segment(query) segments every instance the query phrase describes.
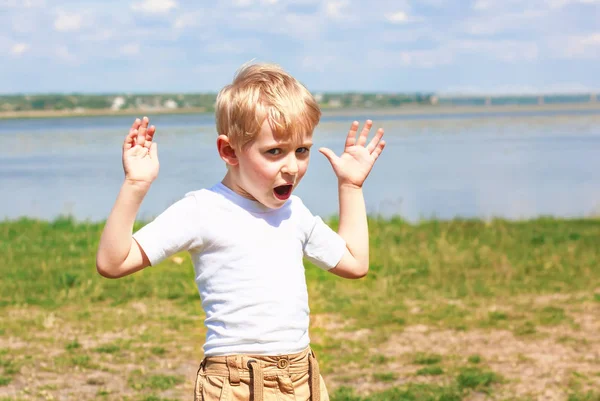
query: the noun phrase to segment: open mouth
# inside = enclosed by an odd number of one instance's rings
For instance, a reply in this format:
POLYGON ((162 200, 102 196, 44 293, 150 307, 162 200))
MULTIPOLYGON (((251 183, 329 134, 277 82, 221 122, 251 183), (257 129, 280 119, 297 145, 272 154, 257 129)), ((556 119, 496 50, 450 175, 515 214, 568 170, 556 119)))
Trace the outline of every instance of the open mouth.
POLYGON ((282 185, 274 188, 274 193, 276 197, 277 198, 281 200, 286 200, 290 197, 292 190, 293 186, 291 185, 282 185))

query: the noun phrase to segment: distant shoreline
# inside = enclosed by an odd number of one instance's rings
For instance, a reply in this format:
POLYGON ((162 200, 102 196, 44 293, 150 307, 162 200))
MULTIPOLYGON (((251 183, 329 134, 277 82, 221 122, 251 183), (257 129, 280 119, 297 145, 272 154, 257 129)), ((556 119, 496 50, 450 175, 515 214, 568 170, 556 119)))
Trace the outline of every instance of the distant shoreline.
MULTIPOLYGON (((323 116, 350 116, 357 113, 368 114, 375 116, 389 115, 452 114, 470 113, 475 114, 491 114, 501 112, 524 112, 547 111, 600 111, 600 102, 569 104, 513 105, 469 106, 434 105, 406 106, 391 108, 342 108, 336 109, 322 108, 323 116)), ((159 115, 196 114, 214 114, 203 108, 187 108, 183 109, 167 109, 151 110, 145 109, 116 111, 107 109, 78 111, 73 110, 55 111, 48 111, 0 112, 0 120, 19 119, 62 118, 130 116, 135 117, 159 115)))

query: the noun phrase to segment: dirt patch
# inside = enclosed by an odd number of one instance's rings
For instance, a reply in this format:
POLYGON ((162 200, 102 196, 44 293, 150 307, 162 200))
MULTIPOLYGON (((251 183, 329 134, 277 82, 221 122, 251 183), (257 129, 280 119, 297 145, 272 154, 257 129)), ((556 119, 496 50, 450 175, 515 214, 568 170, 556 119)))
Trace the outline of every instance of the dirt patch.
MULTIPOLYGON (((311 316, 312 342, 338 342, 343 352, 353 352, 353 346, 368 347, 362 360, 345 363, 331 362, 330 372, 324 375, 330 392, 343 385, 355 388, 360 395, 411 383, 432 383, 447 385, 453 383, 460 368, 469 365, 468 356, 477 355, 482 359, 477 366, 491 370, 504 378, 503 382, 495 385, 490 395, 474 392, 467 400, 510 400, 522 397, 540 400, 567 400, 569 392, 574 389, 582 392, 600 389, 600 302, 570 302, 570 297, 557 295, 517 300, 539 306, 560 304, 570 319, 559 326, 536 326, 536 333, 519 337, 510 331, 493 328, 461 331, 437 328, 426 324, 411 325, 400 331, 389 333, 383 343, 373 343, 372 338, 380 332, 375 328, 352 329, 355 323, 334 313, 311 316), (437 376, 420 376, 415 373, 424 366, 414 362, 417 353, 440 355, 444 374, 437 376)), ((41 310, 22 308, 8 311, 7 318, 35 320, 40 331, 32 335, 29 331, 7 331, 7 336, 0 338, 0 348, 7 350, 4 359, 12 359, 19 367, 18 372, 10 375, 12 382, 0 388, 0 399, 5 397, 22 400, 116 400, 125 397, 135 400, 151 394, 168 399, 189 399, 193 390, 196 372, 201 358, 202 335, 184 330, 168 330, 165 321, 153 320, 155 305, 135 303, 125 310, 144 317, 143 321, 104 331, 86 329, 89 322, 73 320, 72 314, 50 313, 41 310), (169 389, 134 389, 129 381, 137 369, 144 375, 181 376, 185 381, 169 389), (156 331, 165 332, 164 342, 136 342, 134 348, 117 351, 114 355, 98 352, 95 347, 125 339, 139 340, 143 333, 156 331), (81 366, 72 364, 72 355, 87 355, 90 359, 81 366), (65 346, 75 338, 80 346, 70 352, 65 346), (60 358, 67 359, 67 365, 56 364, 60 358)), ((480 306, 483 316, 490 310, 512 311, 517 306, 513 303, 480 306)), ((406 301, 409 310, 421 310, 421 303, 406 301)), ((190 318, 186 315, 174 313, 174 317, 190 318)), ((335 358, 335 347, 328 356, 335 358)))
MULTIPOLYGON (((408 326, 403 332, 392 334, 386 342, 370 349, 370 355, 384 355, 388 362, 361 369, 355 365, 337 370, 328 377, 331 386, 347 385, 348 375, 353 375, 352 385, 358 393, 365 394, 402 384, 426 382, 448 385, 449 376, 428 377, 416 376, 414 372, 423 367, 413 363, 412 359, 416 353, 438 354, 446 371, 469 365, 468 356, 478 355, 482 362, 478 365, 501 375, 504 379, 486 399, 512 399, 523 397, 544 400, 566 400, 573 389, 581 392, 600 389, 600 306, 597 302, 578 305, 568 312, 575 324, 550 327, 539 327, 533 336, 516 336, 512 331, 492 329, 477 329, 465 331, 441 330, 424 325, 408 326), (383 384, 372 376, 378 372, 394 372, 397 378, 383 384)), ((543 300, 535 300, 539 304, 547 304, 553 300, 566 299, 562 297, 548 297, 543 300)), ((348 338, 349 333, 339 335, 339 339, 348 338)))

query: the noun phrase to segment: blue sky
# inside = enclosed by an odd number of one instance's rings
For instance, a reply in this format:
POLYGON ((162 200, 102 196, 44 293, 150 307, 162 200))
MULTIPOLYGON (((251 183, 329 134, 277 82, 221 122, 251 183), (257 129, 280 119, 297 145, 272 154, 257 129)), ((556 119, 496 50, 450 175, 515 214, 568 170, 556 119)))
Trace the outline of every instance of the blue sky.
POLYGON ((598 91, 600 87, 600 0, 469 0, 453 1, 431 0, 232 0, 226 1, 176 0, 0 0, 0 93, 95 92, 197 92, 216 91, 229 82, 242 63, 252 60, 278 63, 291 72, 313 91, 347 91, 477 93, 533 93, 598 91))

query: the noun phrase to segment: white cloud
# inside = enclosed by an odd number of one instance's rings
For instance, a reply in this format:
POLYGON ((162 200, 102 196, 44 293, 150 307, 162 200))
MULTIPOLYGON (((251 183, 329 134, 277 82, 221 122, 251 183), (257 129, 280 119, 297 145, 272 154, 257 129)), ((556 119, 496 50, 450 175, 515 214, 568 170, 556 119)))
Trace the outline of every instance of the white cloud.
POLYGON ((234 0, 233 5, 236 7, 246 7, 251 6, 254 2, 254 0, 234 0))
POLYGON ((493 1, 487 0, 478 0, 473 4, 472 8, 475 10, 481 11, 483 10, 487 10, 493 7, 494 4, 493 1))
POLYGON ((11 53, 16 55, 20 55, 28 51, 30 47, 30 45, 25 43, 17 43, 13 45, 11 49, 11 53))
POLYGON ((62 32, 75 31, 79 30, 82 25, 83 19, 81 15, 76 13, 70 13, 59 11, 59 15, 57 17, 54 22, 54 26, 55 30, 62 32))
POLYGON ((560 8, 573 4, 589 4, 587 5, 596 4, 600 4, 600 0, 550 0, 549 5, 553 8, 560 8))
POLYGON ((309 55, 302 58, 301 65, 304 70, 323 72, 330 70, 330 67, 336 63, 337 59, 334 55, 321 55, 317 56, 313 55, 309 55))
POLYGON ((373 67, 386 69, 391 68, 404 67, 427 68, 427 69, 452 63, 454 59, 452 52, 446 48, 437 48, 435 49, 415 50, 399 51, 401 52, 394 51, 374 50, 369 52, 367 58, 373 65, 373 67))
POLYGON ((243 11, 236 15, 237 18, 240 19, 247 21, 257 21, 261 20, 264 16, 263 12, 257 11, 243 11))
POLYGON ((396 11, 398 12, 389 13, 385 15, 385 19, 390 22, 396 24, 402 24, 421 21, 423 20, 422 18, 418 18, 413 16, 409 16, 409 14, 403 11, 396 11))
POLYGON ((35 8, 44 7, 46 2, 45 0, 2 0, 0 3, 0 9, 5 8, 24 8, 28 9, 35 8))
POLYGON ((119 52, 124 55, 129 56, 138 55, 140 52, 140 48, 139 44, 133 43, 129 44, 125 44, 119 48, 119 52))
POLYGON ((334 0, 332 1, 328 1, 326 4, 326 14, 327 16, 335 19, 342 18, 343 16, 343 11, 346 7, 348 4, 348 2, 344 0, 334 0))
POLYGON ((400 64, 404 66, 426 68, 432 68, 441 65, 450 64, 454 58, 452 54, 443 49, 436 49, 432 50, 422 50, 404 51, 399 54, 399 58, 400 64))
POLYGON ((474 53, 494 59, 508 62, 523 61, 531 61, 537 59, 539 54, 538 44, 532 42, 501 40, 457 40, 448 45, 454 52, 470 53, 474 53))
POLYGON ((542 85, 514 84, 510 85, 464 86, 451 86, 444 89, 439 92, 440 95, 450 96, 463 95, 494 95, 498 96, 505 95, 531 95, 554 94, 560 93, 564 94, 568 93, 573 94, 578 94, 587 93, 595 89, 580 83, 572 82, 565 82, 561 83, 546 83, 542 85))
POLYGON ((96 32, 90 33, 91 34, 81 35, 80 37, 83 41, 100 42, 104 42, 115 38, 115 34, 113 31, 105 29, 101 29, 96 32))
MULTIPOLYGON (((233 2, 233 6, 236 7, 242 8, 244 7, 248 7, 253 5, 257 2, 254 0, 234 0, 233 2)), ((278 3, 278 0, 260 0, 260 4, 263 5, 274 5, 278 3)))
POLYGON ((526 29, 534 25, 534 21, 541 19, 548 14, 544 11, 536 10, 523 10, 518 12, 501 13, 491 13, 488 15, 465 19, 462 23, 462 30, 467 33, 474 35, 491 35, 504 32, 515 29, 526 29))
POLYGON ((233 43, 229 42, 224 42, 220 41, 217 43, 212 43, 207 45, 204 49, 205 52, 212 53, 238 54, 245 53, 246 49, 233 43))
POLYGON ((162 13, 170 11, 178 6, 176 0, 146 0, 139 3, 134 3, 131 7, 134 11, 139 11, 151 14, 162 13))
POLYGON ((556 38, 551 41, 554 52, 559 58, 592 59, 596 59, 600 58, 600 32, 597 32, 586 35, 572 36, 565 38, 556 38))
POLYGON ((77 62, 77 57, 71 53, 67 47, 68 46, 61 45, 56 48, 55 53, 58 59, 64 62, 73 63, 77 62))
POLYGON ((180 30, 190 27, 197 26, 201 16, 197 13, 186 13, 176 18, 173 25, 174 28, 180 30))
POLYGON ((483 59, 487 58, 506 62, 529 61, 537 59, 539 53, 537 45, 531 42, 479 40, 449 40, 435 48, 428 49, 406 50, 394 51, 374 50, 369 53, 367 59, 376 61, 377 68, 411 67, 428 69, 453 63, 463 55, 470 54, 483 59))
POLYGON ((406 13, 402 11, 398 11, 398 12, 388 14, 386 17, 387 20, 393 23, 403 23, 408 22, 409 18, 407 14, 406 13))

